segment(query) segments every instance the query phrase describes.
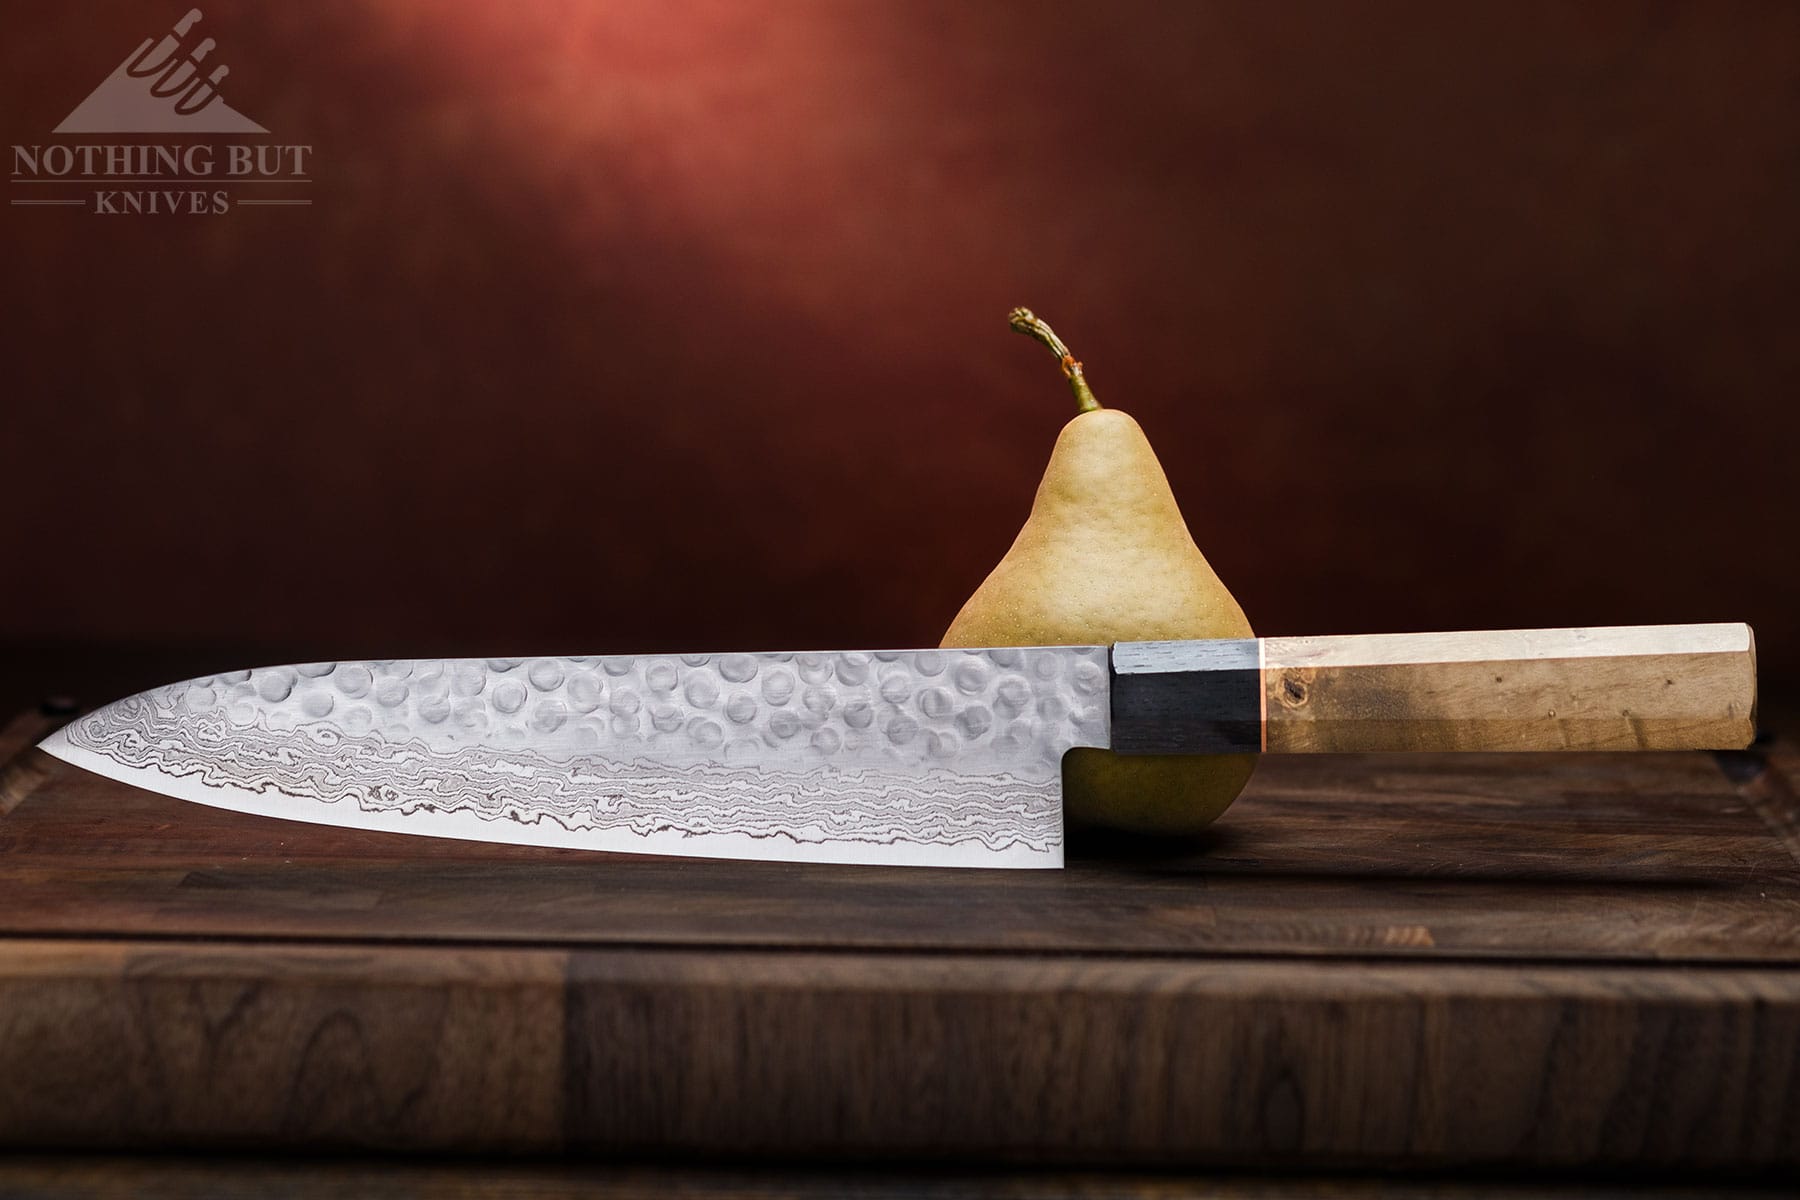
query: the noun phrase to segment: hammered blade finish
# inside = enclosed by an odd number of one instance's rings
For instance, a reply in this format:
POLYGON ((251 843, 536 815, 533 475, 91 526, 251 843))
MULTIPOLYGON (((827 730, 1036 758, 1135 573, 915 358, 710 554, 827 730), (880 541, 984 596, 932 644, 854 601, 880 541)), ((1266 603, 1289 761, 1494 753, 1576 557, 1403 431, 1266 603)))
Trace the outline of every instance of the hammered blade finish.
POLYGON ((994 649, 318 663, 265 668, 197 679, 134 696, 79 719, 44 743, 45 750, 101 774, 182 798, 268 816, 411 833, 605 850, 814 861, 1000 866, 1060 866, 1062 845, 1060 761, 1069 747, 1107 745, 1109 671, 1105 646, 994 649))

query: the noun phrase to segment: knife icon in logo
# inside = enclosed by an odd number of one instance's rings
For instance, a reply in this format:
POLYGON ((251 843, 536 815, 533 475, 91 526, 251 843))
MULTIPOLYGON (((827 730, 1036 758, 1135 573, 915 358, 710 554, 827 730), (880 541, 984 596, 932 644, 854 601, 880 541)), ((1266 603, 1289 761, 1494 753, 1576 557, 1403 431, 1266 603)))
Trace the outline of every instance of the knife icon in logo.
POLYGON ((192 28, 203 19, 200 9, 191 9, 162 39, 146 38, 54 131, 58 133, 267 133, 266 129, 223 101, 218 85, 229 73, 229 68, 220 64, 204 75, 204 61, 217 44, 213 38, 205 38, 190 51, 182 49, 192 28))

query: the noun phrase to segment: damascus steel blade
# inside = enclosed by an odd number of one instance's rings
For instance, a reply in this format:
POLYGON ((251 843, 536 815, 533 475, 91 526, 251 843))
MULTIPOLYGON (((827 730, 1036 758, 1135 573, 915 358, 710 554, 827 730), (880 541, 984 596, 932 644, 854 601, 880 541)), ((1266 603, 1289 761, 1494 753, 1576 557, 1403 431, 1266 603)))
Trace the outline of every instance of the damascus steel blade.
POLYGON ((411 834, 606 851, 816 862, 1051 868, 1062 864, 1061 758, 1070 747, 1108 745, 1108 651, 1104 646, 993 649, 316 663, 241 671, 187 681, 130 697, 74 721, 41 744, 47 752, 95 773, 181 799, 263 816, 411 834))

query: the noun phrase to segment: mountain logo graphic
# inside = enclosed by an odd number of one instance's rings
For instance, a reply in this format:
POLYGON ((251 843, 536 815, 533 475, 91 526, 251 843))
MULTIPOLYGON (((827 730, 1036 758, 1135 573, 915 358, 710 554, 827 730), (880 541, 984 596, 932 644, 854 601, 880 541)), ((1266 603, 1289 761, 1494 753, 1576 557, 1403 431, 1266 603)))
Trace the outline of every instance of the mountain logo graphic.
POLYGON ((208 37, 189 50, 182 49, 190 31, 203 18, 200 9, 191 9, 162 39, 148 38, 57 126, 55 133, 267 133, 266 128, 224 103, 217 84, 229 74, 229 68, 220 64, 204 75, 203 62, 217 44, 208 37))

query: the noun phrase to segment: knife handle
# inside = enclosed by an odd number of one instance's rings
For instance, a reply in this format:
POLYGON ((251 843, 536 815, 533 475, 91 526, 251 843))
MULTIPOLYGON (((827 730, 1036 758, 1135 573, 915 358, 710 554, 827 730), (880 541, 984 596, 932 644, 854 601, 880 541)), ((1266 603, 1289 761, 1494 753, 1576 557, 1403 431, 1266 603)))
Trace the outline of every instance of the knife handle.
POLYGON ((1736 749, 1753 740, 1756 686, 1754 639, 1750 626, 1739 623, 1169 642, 1119 643, 1112 648, 1112 747, 1123 753, 1630 750, 1736 749))

